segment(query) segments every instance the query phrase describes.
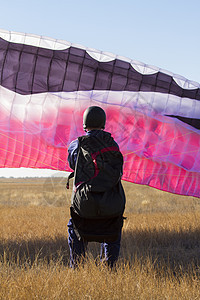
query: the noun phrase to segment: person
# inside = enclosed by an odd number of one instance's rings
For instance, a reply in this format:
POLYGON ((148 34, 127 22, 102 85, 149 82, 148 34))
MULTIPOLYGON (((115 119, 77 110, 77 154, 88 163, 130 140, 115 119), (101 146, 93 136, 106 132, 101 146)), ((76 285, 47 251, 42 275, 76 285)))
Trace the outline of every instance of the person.
POLYGON ((70 166, 74 171, 69 177, 69 179, 74 176, 73 190, 72 194, 70 211, 71 215, 68 225, 68 243, 70 251, 70 265, 73 269, 78 266, 80 259, 84 257, 88 242, 95 241, 101 243, 100 254, 100 259, 112 268, 116 262, 119 256, 121 237, 121 233, 123 225, 123 215, 126 201, 124 192, 121 181, 123 162, 123 157, 117 144, 109 133, 105 131, 106 115, 104 110, 98 106, 90 106, 85 111, 83 115, 83 127, 87 134, 71 142, 68 149, 68 161, 70 166))

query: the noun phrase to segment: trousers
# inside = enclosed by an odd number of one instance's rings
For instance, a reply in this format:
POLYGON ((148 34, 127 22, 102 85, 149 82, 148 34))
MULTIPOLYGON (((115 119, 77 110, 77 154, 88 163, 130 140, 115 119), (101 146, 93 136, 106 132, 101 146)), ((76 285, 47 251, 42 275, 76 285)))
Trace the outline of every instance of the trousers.
MULTIPOLYGON (((72 268, 76 268, 81 259, 85 257, 86 250, 88 242, 82 239, 79 240, 77 237, 73 227, 72 219, 70 217, 70 219, 67 226, 68 226, 68 242, 70 253, 70 267, 72 268)), ((121 234, 121 230, 118 237, 116 241, 108 243, 104 242, 105 243, 101 243, 100 252, 100 260, 106 262, 108 266, 112 268, 118 259, 120 250, 121 234)))

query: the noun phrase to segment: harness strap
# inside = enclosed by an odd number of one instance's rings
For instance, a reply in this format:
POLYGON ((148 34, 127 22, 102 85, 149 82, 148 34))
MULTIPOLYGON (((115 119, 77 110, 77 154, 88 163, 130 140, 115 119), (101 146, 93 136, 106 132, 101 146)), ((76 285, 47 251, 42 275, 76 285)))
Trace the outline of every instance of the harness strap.
POLYGON ((75 171, 71 172, 67 179, 66 188, 69 189, 69 180, 74 177, 74 172, 75 171))

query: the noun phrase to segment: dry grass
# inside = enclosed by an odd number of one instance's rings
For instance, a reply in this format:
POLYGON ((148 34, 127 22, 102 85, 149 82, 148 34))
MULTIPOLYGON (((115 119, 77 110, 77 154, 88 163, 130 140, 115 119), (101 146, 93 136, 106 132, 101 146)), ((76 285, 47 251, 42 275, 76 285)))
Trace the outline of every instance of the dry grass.
POLYGON ((146 187, 124 183, 127 196, 126 220, 124 224, 120 258, 116 268, 113 272, 99 263, 99 244, 93 242, 89 245, 87 261, 81 264, 79 269, 74 271, 69 268, 69 252, 67 242, 67 222, 69 217, 70 191, 66 191, 64 185, 65 180, 59 178, 43 179, 12 180, 2 179, 0 185, 1 198, 0 203, 0 223, 1 227, 0 238, 0 299, 200 299, 200 288, 200 199, 189 197, 183 197, 162 192, 146 187))

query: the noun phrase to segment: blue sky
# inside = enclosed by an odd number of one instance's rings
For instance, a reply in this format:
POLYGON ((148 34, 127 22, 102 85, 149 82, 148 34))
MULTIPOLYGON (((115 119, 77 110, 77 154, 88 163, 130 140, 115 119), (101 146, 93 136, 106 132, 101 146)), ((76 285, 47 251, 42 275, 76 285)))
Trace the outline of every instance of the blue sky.
MULTIPOLYGON (((200 41, 199 37, 200 23, 200 0, 194 0, 187 1, 181 0, 145 0, 141 1, 135 0, 76 0, 72 1, 64 0, 59 1, 45 0, 36 0, 32 1, 18 0, 1 1, 0 26, 1 29, 35 34, 47 36, 58 39, 62 39, 100 50, 110 52, 162 68, 183 76, 189 79, 200 83, 200 41)), ((0 175, 5 174, 5 170, 1 170, 0 175)))

